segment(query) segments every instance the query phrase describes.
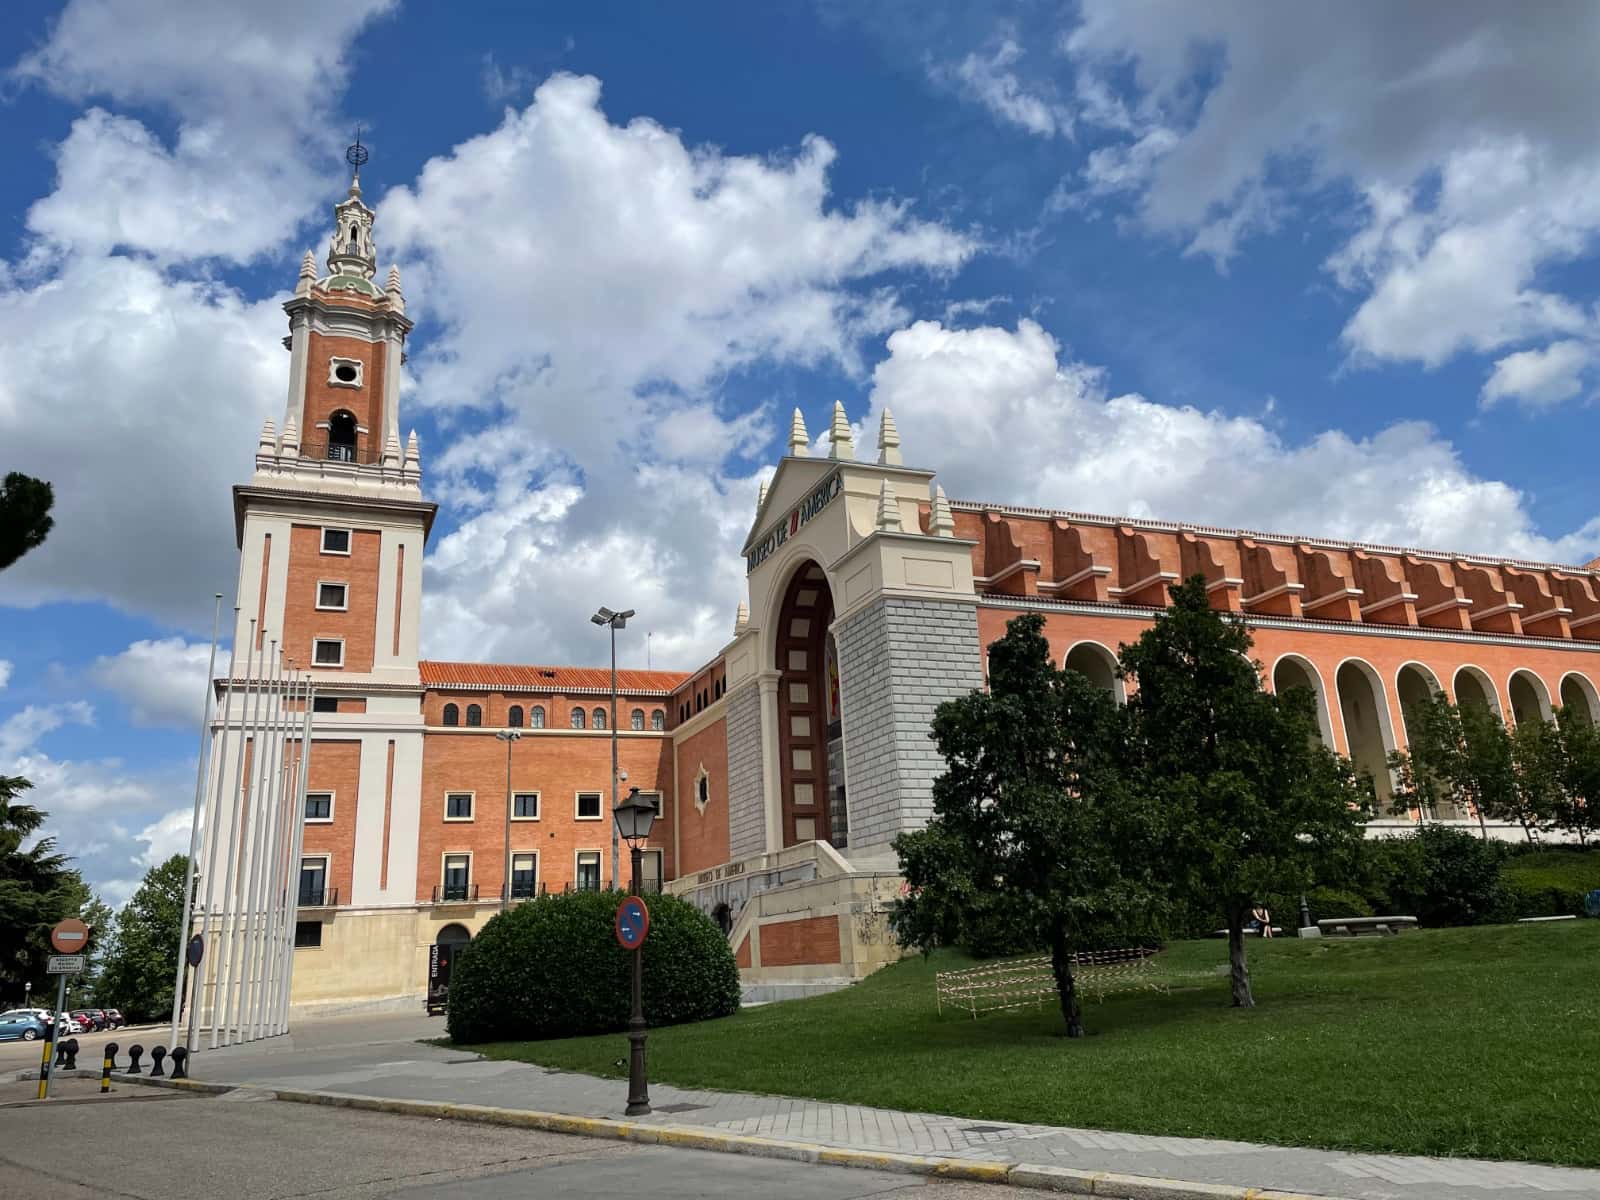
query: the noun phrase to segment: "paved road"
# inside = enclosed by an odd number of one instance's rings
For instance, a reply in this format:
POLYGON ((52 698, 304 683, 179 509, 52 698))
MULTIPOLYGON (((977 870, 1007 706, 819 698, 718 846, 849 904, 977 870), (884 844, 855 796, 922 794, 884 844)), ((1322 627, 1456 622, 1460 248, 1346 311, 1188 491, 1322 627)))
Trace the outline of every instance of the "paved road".
POLYGON ((552 1200, 584 1195, 679 1200, 761 1197, 765 1200, 852 1200, 861 1196, 908 1200, 1035 1200, 1040 1193, 995 1185, 927 1182, 893 1174, 621 1143, 500 1127, 249 1099, 245 1092, 211 1099, 130 1087, 129 1095, 81 1104, 52 1102, 0 1108, 0 1196, 84 1200, 162 1200, 247 1195, 253 1200, 314 1196, 321 1200, 552 1200))
MULTIPOLYGON (((136 1042, 148 1048, 159 1042, 164 1043, 170 1034, 170 1024, 165 1026, 152 1025, 124 1028, 96 1033, 89 1032, 70 1035, 78 1040, 80 1065, 92 1060, 97 1066, 100 1061, 100 1048, 108 1042, 116 1042, 122 1050, 124 1059, 127 1047, 136 1042)), ((40 1042, 0 1042, 0 1073, 9 1076, 18 1070, 37 1068, 41 1054, 40 1042)))

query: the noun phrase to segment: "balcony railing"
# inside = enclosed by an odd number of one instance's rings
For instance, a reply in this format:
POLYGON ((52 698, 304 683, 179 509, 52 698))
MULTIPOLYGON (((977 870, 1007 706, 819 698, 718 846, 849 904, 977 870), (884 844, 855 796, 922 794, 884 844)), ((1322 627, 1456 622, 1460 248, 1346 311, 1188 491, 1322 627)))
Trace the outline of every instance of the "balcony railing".
POLYGON ((476 902, 479 897, 479 886, 476 882, 469 884, 448 884, 436 885, 433 890, 432 899, 434 904, 449 903, 465 903, 476 902))
MULTIPOLYGON (((548 894, 547 884, 541 883, 535 885, 531 883, 523 884, 512 882, 510 890, 510 900, 530 899, 548 894)), ((503 899, 505 894, 505 889, 501 888, 503 899)))
POLYGON ((326 887, 314 888, 303 886, 299 889, 297 903, 300 908, 311 908, 336 907, 338 903, 338 889, 334 887, 326 887))
POLYGON ((373 444, 363 447, 342 442, 331 441, 325 437, 301 438, 299 449, 299 457, 343 463, 371 465, 379 463, 382 457, 382 445, 373 444))

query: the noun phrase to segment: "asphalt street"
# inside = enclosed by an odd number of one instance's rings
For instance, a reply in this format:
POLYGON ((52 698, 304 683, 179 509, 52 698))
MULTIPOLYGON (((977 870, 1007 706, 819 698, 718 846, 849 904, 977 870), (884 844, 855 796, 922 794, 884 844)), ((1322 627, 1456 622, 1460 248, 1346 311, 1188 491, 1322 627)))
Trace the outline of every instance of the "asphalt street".
POLYGON ((244 1194, 255 1200, 316 1196, 317 1200, 496 1200, 628 1195, 661 1200, 761 1196, 763 1200, 850 1200, 863 1196, 902 1200, 1021 1200, 1039 1193, 997 1185, 933 1182, 887 1173, 607 1141, 509 1128, 278 1102, 244 1090, 213 1098, 128 1088, 103 1100, 0 1105, 0 1196, 84 1200, 155 1200, 244 1194))

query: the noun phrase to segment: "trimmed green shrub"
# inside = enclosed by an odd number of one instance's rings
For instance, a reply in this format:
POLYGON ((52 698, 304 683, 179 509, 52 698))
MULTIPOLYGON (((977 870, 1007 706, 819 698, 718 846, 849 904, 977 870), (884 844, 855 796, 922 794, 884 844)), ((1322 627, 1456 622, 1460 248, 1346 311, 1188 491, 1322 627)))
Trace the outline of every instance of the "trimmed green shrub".
POLYGON ((1600 852, 1565 848, 1541 848, 1513 855, 1502 867, 1502 877, 1509 893, 1514 915, 1518 917, 1570 915, 1585 915, 1584 899, 1588 892, 1600 887, 1600 852))
POLYGON ((1384 915, 1414 915, 1423 926, 1470 925, 1506 920, 1512 910, 1511 896, 1501 879, 1501 865, 1507 855, 1505 847, 1462 829, 1432 824, 1400 837, 1371 840, 1365 844, 1363 894, 1377 913, 1384 915))
MULTIPOLYGON (((447 1019, 448 1035, 458 1044, 498 1040, 539 1040, 625 1030, 631 1007, 631 957, 616 941, 612 920, 624 893, 614 892, 581 892, 537 898, 492 918, 453 967, 447 1019)), ((651 921, 643 952, 643 1003, 646 1020, 653 1027, 703 1020, 732 1014, 739 1006, 740 982, 732 951, 717 924, 690 904, 669 895, 647 897, 651 921)))
MULTIPOLYGON (((1307 900, 1313 921, 1342 918, 1371 916, 1375 915, 1373 907, 1366 897, 1354 891, 1330 887, 1315 887, 1308 891, 1307 900)), ((1296 911, 1294 924, 1298 924, 1298 912, 1296 911)))

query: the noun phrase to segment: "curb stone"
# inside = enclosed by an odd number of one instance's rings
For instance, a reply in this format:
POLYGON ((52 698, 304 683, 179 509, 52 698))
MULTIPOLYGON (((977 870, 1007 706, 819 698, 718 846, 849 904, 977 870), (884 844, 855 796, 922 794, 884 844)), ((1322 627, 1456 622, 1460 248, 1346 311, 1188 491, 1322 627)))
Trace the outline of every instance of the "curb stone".
POLYGON ((987 1182, 1114 1200, 1347 1200, 1333 1195, 1209 1184, 1155 1177, 1084 1171, 1056 1166, 915 1155, 889 1151, 865 1150, 720 1132, 702 1127, 640 1122, 441 1101, 411 1100, 183 1079, 118 1076, 119 1081, 217 1096, 243 1089, 287 1102, 513 1126, 572 1135, 883 1171, 948 1180, 987 1182))

